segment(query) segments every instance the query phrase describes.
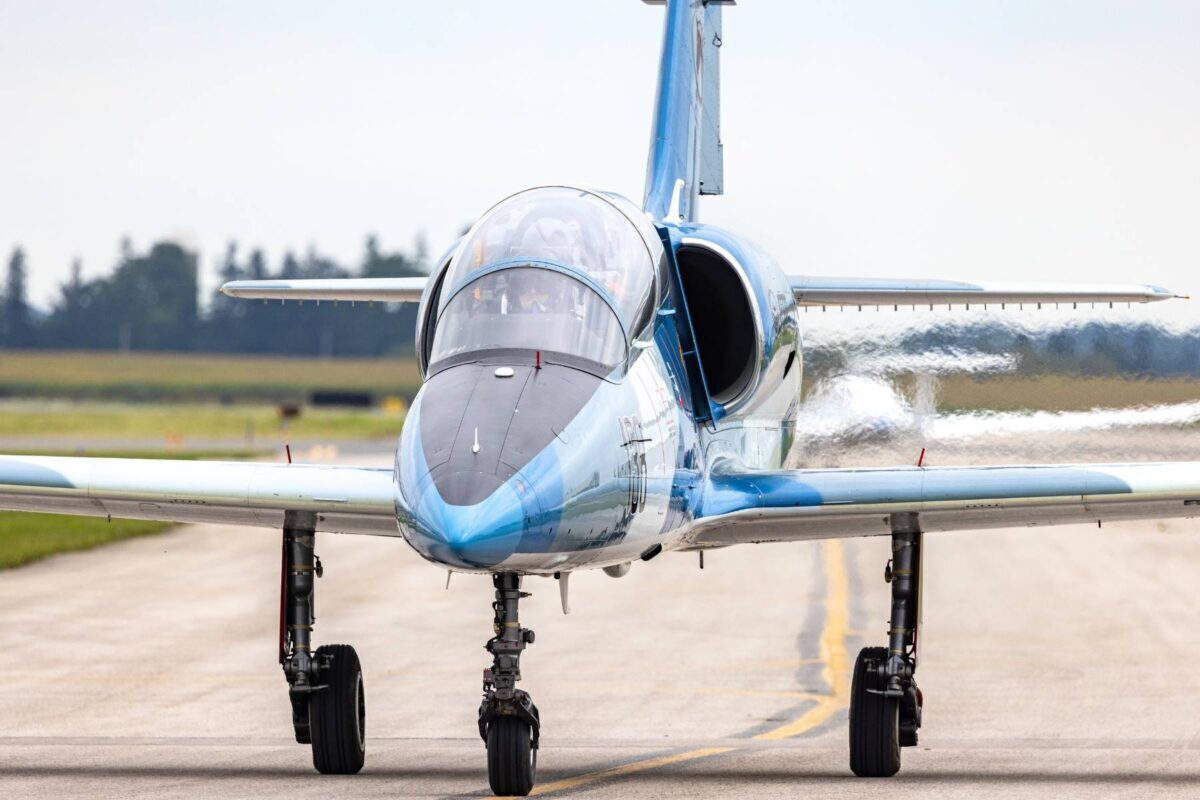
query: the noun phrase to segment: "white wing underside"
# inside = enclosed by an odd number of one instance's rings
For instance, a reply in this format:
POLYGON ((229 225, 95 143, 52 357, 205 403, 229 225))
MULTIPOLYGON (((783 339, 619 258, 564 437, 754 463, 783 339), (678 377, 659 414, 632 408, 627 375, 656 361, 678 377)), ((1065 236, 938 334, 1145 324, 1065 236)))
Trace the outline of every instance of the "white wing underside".
POLYGON ((391 469, 360 467, 131 459, 0 456, 0 509, 78 515, 155 520, 180 523, 203 522, 282 528, 285 511, 315 511, 318 531, 399 536, 394 505, 391 469))
MULTIPOLYGON (((692 523, 683 530, 682 545, 690 548, 719 547, 735 544, 889 534, 892 514, 917 513, 922 530, 942 531, 1200 516, 1200 463, 1186 463, 764 471, 720 474, 709 479, 692 523)), ((398 536, 391 470, 380 468, 226 462, 0 456, 0 509, 177 522, 204 522, 282 528, 285 511, 314 512, 318 531, 398 536)))
POLYGON ((684 533, 685 546, 697 548, 726 546, 735 544, 890 534, 892 514, 917 513, 923 531, 943 531, 1088 523, 1124 520, 1200 517, 1200 462, 1174 463, 1053 465, 1033 466, 803 470, 737 473, 714 476, 709 482, 695 522, 684 533))

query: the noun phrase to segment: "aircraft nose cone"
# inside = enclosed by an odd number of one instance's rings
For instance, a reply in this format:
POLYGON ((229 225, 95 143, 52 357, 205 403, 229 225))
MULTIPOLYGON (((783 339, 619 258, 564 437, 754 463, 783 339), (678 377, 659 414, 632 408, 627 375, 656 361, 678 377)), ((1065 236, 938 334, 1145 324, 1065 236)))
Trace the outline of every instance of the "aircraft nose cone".
POLYGON ((468 471, 445 477, 455 485, 471 485, 475 493, 485 493, 482 501, 469 506, 449 504, 441 493, 445 481, 429 482, 414 510, 414 517, 419 521, 430 556, 443 563, 467 569, 488 569, 498 566, 516 551, 524 531, 527 517, 525 505, 512 485, 499 480, 495 475, 468 471))
POLYGON ((563 494, 553 449, 561 434, 602 382, 599 377, 558 365, 504 367, 501 372, 495 364, 470 363, 445 369, 431 376, 420 392, 403 431, 398 461, 400 501, 411 531, 409 542, 430 560, 464 569, 492 569, 519 551, 526 533, 534 536, 524 547, 544 546, 550 517, 563 505, 563 494), (536 457, 549 452, 539 466, 532 466, 536 457))

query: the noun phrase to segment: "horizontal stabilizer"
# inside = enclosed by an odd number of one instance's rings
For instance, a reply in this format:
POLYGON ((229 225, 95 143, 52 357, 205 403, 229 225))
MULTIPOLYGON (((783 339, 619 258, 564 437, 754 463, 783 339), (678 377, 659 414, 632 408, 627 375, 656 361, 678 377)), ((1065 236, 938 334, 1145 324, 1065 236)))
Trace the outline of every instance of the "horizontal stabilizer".
POLYGON ((1145 303, 1183 297, 1174 292, 1157 286, 1130 284, 1097 284, 998 282, 974 283, 936 280, 792 276, 791 285, 797 305, 806 306, 894 306, 1016 304, 1145 303))
POLYGON ((281 300, 371 301, 389 303, 419 302, 428 279, 424 277, 394 278, 313 279, 238 281, 228 282, 221 287, 221 292, 227 296, 245 299, 281 300))

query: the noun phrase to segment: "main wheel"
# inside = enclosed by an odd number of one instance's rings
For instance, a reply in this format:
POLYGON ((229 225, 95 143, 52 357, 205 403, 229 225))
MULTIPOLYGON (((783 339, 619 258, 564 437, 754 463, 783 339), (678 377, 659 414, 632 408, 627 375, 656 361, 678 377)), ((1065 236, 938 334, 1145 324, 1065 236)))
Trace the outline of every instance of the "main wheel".
POLYGON ((360 662, 354 648, 348 645, 326 645, 317 649, 315 656, 316 663, 328 663, 328 667, 321 672, 321 683, 327 687, 313 692, 309 702, 309 725, 314 767, 323 774, 355 774, 363 767, 365 759, 365 693, 360 662))
POLYGON ((869 692, 868 689, 878 690, 884 688, 878 670, 886 661, 888 654, 886 647, 874 647, 861 649, 855 664, 851 691, 849 721, 850 766, 852 771, 859 777, 891 777, 900 770, 899 702, 895 699, 869 692))
POLYGON ((532 731, 529 724, 514 716, 498 716, 489 723, 487 737, 488 773, 490 787, 494 794, 501 796, 526 796, 533 789, 536 767, 536 751, 531 744, 532 731))

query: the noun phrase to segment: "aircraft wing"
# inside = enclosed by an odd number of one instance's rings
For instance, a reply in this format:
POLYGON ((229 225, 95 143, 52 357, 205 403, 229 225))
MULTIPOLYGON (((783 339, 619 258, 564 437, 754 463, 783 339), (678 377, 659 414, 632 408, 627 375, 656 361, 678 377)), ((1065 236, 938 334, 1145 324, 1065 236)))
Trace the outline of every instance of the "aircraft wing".
POLYGON ((692 525, 683 538, 689 547, 716 547, 734 544, 890 534, 890 515, 917 512, 922 531, 940 531, 1098 522, 1113 520, 1191 517, 1200 516, 1200 462, 1168 463, 920 468, 795 470, 714 474, 707 485, 692 525))
POLYGON ((1167 289, 1151 285, 993 282, 977 283, 933 280, 791 276, 791 284, 795 301, 802 306, 896 306, 1014 304, 1145 303, 1183 297, 1167 289))
POLYGON ((233 297, 247 299, 280 300, 373 301, 389 303, 419 302, 428 280, 424 277, 394 277, 390 278, 355 278, 339 279, 255 280, 226 282, 220 289, 223 294, 233 297))
POLYGON ((206 522, 282 528, 285 510, 316 512, 318 531, 398 536, 391 469, 366 467, 139 459, 0 456, 0 509, 92 516, 144 519, 171 522, 206 522))

